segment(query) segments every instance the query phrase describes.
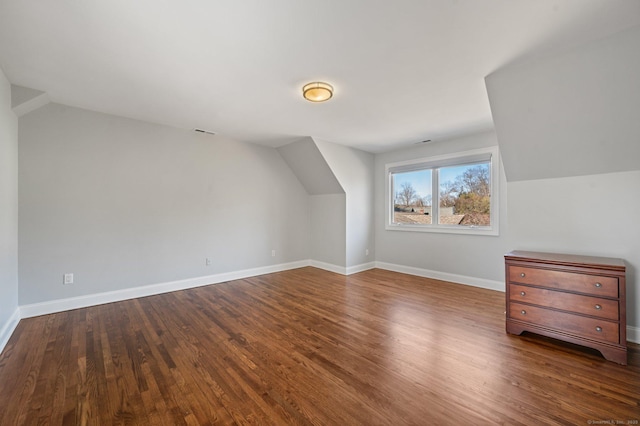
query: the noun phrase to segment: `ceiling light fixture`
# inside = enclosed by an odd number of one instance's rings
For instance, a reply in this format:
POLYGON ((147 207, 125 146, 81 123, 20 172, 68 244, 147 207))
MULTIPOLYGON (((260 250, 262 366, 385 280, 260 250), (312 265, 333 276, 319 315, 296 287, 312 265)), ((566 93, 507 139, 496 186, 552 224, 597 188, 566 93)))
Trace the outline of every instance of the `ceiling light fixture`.
POLYGON ((309 101, 314 102, 323 102, 329 100, 333 95, 333 87, 329 84, 322 82, 313 82, 305 85, 302 89, 304 98, 309 101))

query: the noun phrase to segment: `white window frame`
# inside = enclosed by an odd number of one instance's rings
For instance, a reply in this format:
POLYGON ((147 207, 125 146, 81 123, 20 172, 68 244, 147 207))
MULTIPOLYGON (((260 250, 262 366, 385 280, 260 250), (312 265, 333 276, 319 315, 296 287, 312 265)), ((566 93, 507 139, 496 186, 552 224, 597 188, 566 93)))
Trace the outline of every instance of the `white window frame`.
POLYGON ((455 153, 391 163, 385 165, 385 208, 386 212, 385 223, 385 230, 460 234, 499 236, 499 181, 500 175, 499 168, 500 164, 498 146, 455 153), (406 172, 411 171, 477 163, 489 160, 491 182, 490 219, 492 223, 488 226, 469 225, 469 226, 439 224, 439 190, 438 173, 432 173, 432 224, 417 224, 393 223, 394 203, 395 196, 392 183, 393 173, 406 172))

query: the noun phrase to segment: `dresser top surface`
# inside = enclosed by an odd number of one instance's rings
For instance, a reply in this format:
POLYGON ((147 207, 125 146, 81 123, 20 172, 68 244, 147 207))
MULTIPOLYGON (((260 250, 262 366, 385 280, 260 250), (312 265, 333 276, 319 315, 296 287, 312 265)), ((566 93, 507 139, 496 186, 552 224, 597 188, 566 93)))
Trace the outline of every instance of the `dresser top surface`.
POLYGON ((624 260, 617 258, 602 257, 565 254, 527 251, 515 250, 505 254, 505 260, 513 260, 535 262, 542 262, 562 265, 577 266, 596 266, 603 267, 607 269, 612 269, 625 270, 625 264, 624 260))

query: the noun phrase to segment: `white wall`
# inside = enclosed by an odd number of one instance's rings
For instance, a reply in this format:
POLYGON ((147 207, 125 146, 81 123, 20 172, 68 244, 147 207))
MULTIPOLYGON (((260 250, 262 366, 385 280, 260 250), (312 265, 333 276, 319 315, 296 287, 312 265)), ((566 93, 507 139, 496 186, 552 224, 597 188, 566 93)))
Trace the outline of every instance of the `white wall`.
POLYGON ((497 145, 497 139, 494 132, 484 132, 468 136, 436 142, 376 155, 375 162, 375 210, 376 256, 377 261, 391 264, 471 278, 492 281, 482 285, 504 290, 504 254, 510 250, 507 238, 507 222, 506 207, 507 189, 503 171, 501 166, 499 187, 500 195, 499 224, 500 236, 466 235, 385 230, 385 198, 387 197, 385 183, 385 165, 388 163, 453 153, 497 145))
POLYGON ((640 26, 612 36, 527 62, 506 66, 486 78, 487 90, 508 180, 509 245, 514 249, 521 249, 623 258, 627 263, 627 322, 633 327, 640 327, 639 267, 640 263, 640 225, 636 217, 640 207, 640 83, 640 26))
POLYGON ((640 287, 640 225, 637 218, 640 207, 640 171, 514 182, 508 183, 509 238, 513 249, 519 249, 623 258, 627 264, 627 321, 630 326, 639 327, 640 287))
POLYGON ((19 319, 18 302, 18 120, 11 108, 11 95, 10 84, 0 68, 0 352, 4 346, 19 319))
POLYGON ((300 260, 309 259, 309 196, 276 150, 231 140, 54 104, 50 104, 19 119, 19 265, 20 287, 19 301, 21 305, 91 294, 300 260), (75 273, 74 285, 62 285, 63 273, 75 273), (205 257, 213 258, 213 265, 205 266, 205 257))
POLYGON ((375 241, 374 236, 373 210, 374 206, 374 155, 360 150, 320 140, 314 139, 320 151, 342 187, 346 194, 346 264, 347 268, 365 264, 373 261, 375 257, 374 248, 375 241), (370 254, 365 254, 368 249, 370 254))
POLYGON ((314 140, 310 137, 306 137, 276 149, 302 184, 310 196, 310 253, 313 265, 337 272, 344 272, 346 265, 346 197, 343 189, 314 140))
POLYGON ((341 267, 346 267, 346 194, 326 194, 324 195, 313 195, 310 197, 311 239, 310 246, 311 260, 341 267))

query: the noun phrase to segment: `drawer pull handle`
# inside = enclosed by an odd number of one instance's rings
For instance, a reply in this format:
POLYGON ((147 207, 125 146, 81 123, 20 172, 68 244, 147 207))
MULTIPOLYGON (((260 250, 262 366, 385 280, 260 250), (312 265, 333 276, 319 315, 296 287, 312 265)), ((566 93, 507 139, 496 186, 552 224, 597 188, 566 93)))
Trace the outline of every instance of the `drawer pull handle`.
POLYGON ((596 304, 595 307, 596 310, 601 310, 602 308, 602 306, 598 304, 596 304))
POLYGON ((521 277, 525 277, 525 273, 523 271, 520 275, 521 277))
POLYGON ((595 330, 598 332, 602 332, 602 327, 598 326, 596 326, 595 330))
POLYGON ((595 287, 599 288, 602 287, 602 284, 598 282, 596 282, 595 285, 595 287))
POLYGON ((520 294, 521 296, 525 296, 526 294, 526 292, 525 291, 521 291, 520 294))
POLYGON ((526 315, 526 311, 525 310, 521 310, 521 314, 524 315, 526 315))

